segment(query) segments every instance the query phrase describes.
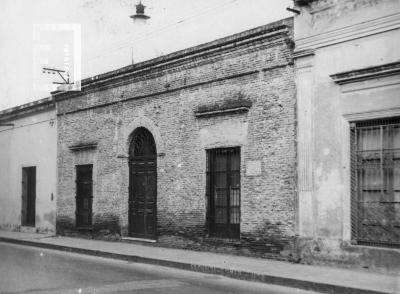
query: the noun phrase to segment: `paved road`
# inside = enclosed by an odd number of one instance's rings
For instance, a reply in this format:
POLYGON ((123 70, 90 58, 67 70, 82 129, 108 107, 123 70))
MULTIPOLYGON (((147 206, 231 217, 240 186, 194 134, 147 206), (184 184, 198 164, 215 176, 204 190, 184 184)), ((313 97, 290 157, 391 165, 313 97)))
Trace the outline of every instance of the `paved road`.
POLYGON ((158 293, 166 294, 171 293, 177 294, 182 293, 198 294, 203 293, 288 293, 295 294, 316 293, 296 289, 231 279, 214 275, 197 273, 157 266, 134 263, 57 251, 4 243, 0 243, 0 293, 55 293, 59 294, 70 293, 158 293))

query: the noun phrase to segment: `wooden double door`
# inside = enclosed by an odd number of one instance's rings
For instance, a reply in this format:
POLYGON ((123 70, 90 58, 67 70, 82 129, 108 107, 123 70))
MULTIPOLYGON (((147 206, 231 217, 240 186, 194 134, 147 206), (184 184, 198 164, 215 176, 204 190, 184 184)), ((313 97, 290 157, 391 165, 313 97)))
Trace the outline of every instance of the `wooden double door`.
POLYGON ((129 235, 133 237, 146 238, 155 239, 157 234, 157 158, 154 138, 148 130, 144 128, 138 128, 134 133, 130 147, 129 170, 129 235))

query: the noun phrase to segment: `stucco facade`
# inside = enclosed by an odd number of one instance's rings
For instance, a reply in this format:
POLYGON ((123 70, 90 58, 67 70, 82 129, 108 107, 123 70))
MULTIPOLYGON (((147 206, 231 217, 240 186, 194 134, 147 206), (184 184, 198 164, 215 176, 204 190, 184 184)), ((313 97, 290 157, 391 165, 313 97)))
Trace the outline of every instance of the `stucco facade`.
MULTIPOLYGON (((362 221, 357 213, 357 189, 356 184, 357 162, 352 162, 352 129, 367 122, 371 125, 378 124, 378 119, 388 125, 388 118, 394 122, 400 115, 400 51, 397 47, 400 43, 400 0, 324 0, 322 1, 295 1, 300 12, 295 18, 295 65, 297 89, 298 121, 298 147, 299 247, 302 259, 311 262, 320 262, 333 261, 348 265, 380 269, 399 270, 400 262, 400 244, 399 228, 393 219, 391 228, 387 226, 392 239, 386 242, 384 237, 375 236, 373 242, 367 242, 357 235, 361 226, 364 231, 371 232, 380 226, 378 219, 375 224, 362 221)), ((391 199, 395 217, 400 217, 399 200, 391 199)), ((399 174, 395 171, 392 195, 396 191, 399 174)), ((386 221, 387 215, 383 214, 380 218, 386 221)), ((384 205, 385 201, 381 200, 378 205, 384 205)))
POLYGON ((37 232, 50 232, 55 231, 56 191, 56 138, 57 134, 55 106, 51 98, 46 98, 41 100, 9 109, 0 112, 0 220, 0 228, 12 230, 25 230, 37 232), (25 181, 23 174, 26 168, 35 168, 32 186, 32 190, 34 201, 31 205, 33 213, 31 221, 25 227, 26 206, 24 209, 24 186, 25 181))
POLYGON ((157 242, 168 246, 232 252, 244 254, 273 255, 287 258, 292 251, 295 238, 296 195, 295 190, 295 89, 292 56, 292 18, 281 21, 202 45, 101 75, 82 81, 82 91, 78 93, 55 93, 58 121, 58 173, 57 232, 64 234, 88 232, 108 238, 128 237, 131 231, 130 224, 130 165, 134 160, 130 155, 130 145, 135 142, 135 130, 146 129, 154 139, 156 154, 156 233, 154 238, 157 242), (240 158, 240 235, 235 238, 220 238, 210 235, 209 197, 207 193, 207 154, 223 148, 236 148, 235 158, 240 158), (92 178, 91 211, 91 220, 86 219, 84 229, 80 228, 76 218, 77 172, 81 166, 86 166, 92 178))

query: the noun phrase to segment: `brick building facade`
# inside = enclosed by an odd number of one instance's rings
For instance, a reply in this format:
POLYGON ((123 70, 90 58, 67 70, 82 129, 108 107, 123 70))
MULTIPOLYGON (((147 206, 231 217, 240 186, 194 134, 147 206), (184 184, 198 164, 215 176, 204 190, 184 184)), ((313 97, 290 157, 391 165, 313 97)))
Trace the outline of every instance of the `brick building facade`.
POLYGON ((83 80, 81 92, 54 93, 57 109, 58 131, 58 177, 57 232, 63 234, 88 233, 105 238, 129 237, 152 239, 163 245, 189 248, 199 248, 263 256, 273 254, 287 257, 291 252, 296 232, 296 198, 295 89, 293 63, 293 30, 292 19, 285 19, 274 23, 205 44, 83 80))

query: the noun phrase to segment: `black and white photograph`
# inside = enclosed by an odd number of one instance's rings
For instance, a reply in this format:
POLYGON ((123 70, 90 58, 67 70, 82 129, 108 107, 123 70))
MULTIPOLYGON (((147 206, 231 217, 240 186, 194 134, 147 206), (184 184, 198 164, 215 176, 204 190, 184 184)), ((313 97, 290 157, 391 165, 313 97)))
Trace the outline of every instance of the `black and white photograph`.
POLYGON ((104 293, 209 294, 318 294, 400 294, 400 0, 0 0, 0 294, 95 294, 104 293))

